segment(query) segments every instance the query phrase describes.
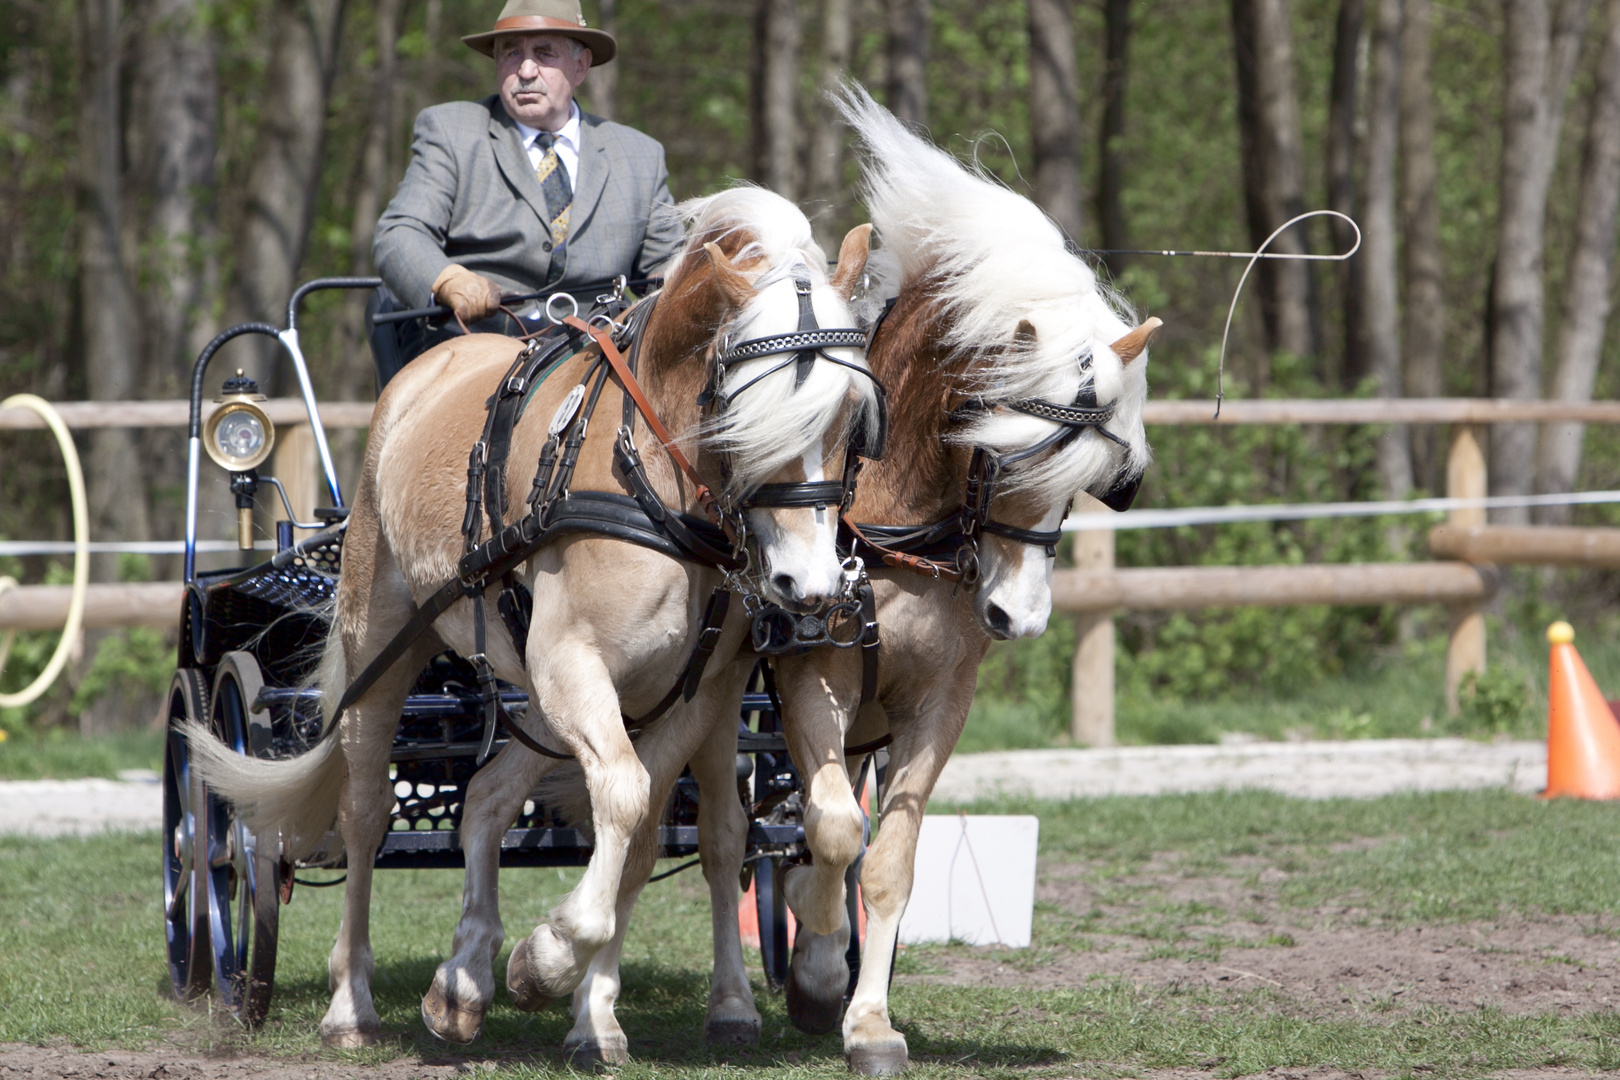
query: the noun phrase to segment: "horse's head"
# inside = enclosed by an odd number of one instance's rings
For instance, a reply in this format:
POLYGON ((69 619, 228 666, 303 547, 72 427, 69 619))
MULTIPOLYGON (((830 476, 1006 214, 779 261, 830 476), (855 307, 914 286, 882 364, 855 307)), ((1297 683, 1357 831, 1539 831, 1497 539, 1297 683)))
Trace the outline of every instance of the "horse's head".
MULTIPOLYGON (((1161 322, 1156 317, 1106 343, 1095 339, 1082 342, 1066 376, 1055 373, 1044 390, 1009 394, 986 393, 972 398, 963 423, 953 436, 956 456, 966 478, 963 527, 974 548, 972 568, 978 576, 973 608, 983 628, 995 639, 1014 639, 1043 633, 1051 611, 1051 574, 1060 527, 1075 499, 1085 493, 1121 508, 1129 503, 1147 459, 1140 412, 1145 396, 1146 346, 1161 322)), ((1020 321, 1010 346, 1014 353, 1039 351, 1041 330, 1027 319, 1020 321)))
POLYGON ((884 466, 882 479, 904 517, 889 524, 924 524, 915 515, 957 516, 958 566, 972 586, 975 612, 986 633, 1003 640, 1042 633, 1051 610, 1050 578, 1061 521, 1082 492, 1119 504, 1136 483, 1150 458, 1140 415, 1146 396, 1146 344, 1159 322, 1153 318, 1132 330, 1088 266, 1071 251, 1062 232, 1034 203, 922 140, 856 86, 848 85, 837 103, 862 143, 863 198, 892 261, 902 295, 873 342, 873 358, 894 397, 896 464, 884 466))
POLYGON ((696 236, 716 235, 702 244, 714 287, 724 301, 724 311, 709 346, 709 384, 702 396, 701 452, 725 507, 739 514, 757 545, 759 578, 766 596, 790 610, 811 610, 835 598, 842 587, 841 561, 836 546, 838 509, 853 475, 846 467, 846 446, 862 432, 877 432, 882 422, 880 392, 866 365, 863 337, 848 304, 867 262, 869 226, 849 233, 832 276, 801 212, 781 198, 756 189, 745 189, 757 212, 763 205, 771 222, 721 230, 699 216, 696 236))

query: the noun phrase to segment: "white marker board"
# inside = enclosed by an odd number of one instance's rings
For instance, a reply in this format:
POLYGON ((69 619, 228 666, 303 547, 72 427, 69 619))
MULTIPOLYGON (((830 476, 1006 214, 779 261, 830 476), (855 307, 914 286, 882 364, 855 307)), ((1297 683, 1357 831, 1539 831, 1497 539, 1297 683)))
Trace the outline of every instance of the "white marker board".
POLYGON ((917 847, 914 882, 910 900, 900 924, 899 939, 902 944, 961 941, 973 944, 1028 948, 1031 940, 1039 819, 1033 816, 930 815, 924 817, 917 847))

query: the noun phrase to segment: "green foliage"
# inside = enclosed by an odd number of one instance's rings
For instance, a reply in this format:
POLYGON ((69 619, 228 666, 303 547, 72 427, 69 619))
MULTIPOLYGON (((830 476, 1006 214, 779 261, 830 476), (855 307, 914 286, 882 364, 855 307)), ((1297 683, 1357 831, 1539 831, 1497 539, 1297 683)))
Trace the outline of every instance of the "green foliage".
POLYGON ((92 663, 74 691, 70 708, 76 714, 108 694, 129 695, 132 690, 144 690, 150 695, 162 695, 174 671, 175 659, 174 651, 160 631, 145 626, 109 634, 101 640, 92 663))
POLYGON ((1480 732, 1495 735, 1526 735, 1534 722, 1528 683, 1520 672, 1500 666, 1488 668, 1483 674, 1470 673, 1459 688, 1460 726, 1469 733, 1480 732))

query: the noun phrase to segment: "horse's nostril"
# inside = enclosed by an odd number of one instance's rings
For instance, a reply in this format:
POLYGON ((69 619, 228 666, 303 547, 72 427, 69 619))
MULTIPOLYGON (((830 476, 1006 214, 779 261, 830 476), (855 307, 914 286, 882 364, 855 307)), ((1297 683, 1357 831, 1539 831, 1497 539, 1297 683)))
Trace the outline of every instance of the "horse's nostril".
POLYGON ((797 600, 797 581, 791 574, 783 573, 777 573, 771 576, 771 584, 774 590, 782 597, 791 600, 797 600))
POLYGON ((1003 638, 1009 638, 1011 634, 1011 620, 1006 611, 996 604, 991 603, 986 606, 986 619, 989 629, 995 634, 1003 638))

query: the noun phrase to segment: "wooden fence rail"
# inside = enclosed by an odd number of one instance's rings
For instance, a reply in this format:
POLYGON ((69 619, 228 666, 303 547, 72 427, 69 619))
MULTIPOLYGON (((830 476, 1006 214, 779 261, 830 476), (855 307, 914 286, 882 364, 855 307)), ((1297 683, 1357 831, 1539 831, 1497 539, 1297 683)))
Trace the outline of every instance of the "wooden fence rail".
MULTIPOLYGON (((1212 402, 1200 400, 1150 401, 1143 409, 1147 425, 1355 424, 1424 423, 1455 424, 1563 421, 1620 423, 1620 401, 1574 402, 1495 399, 1364 399, 1232 400, 1224 403, 1217 421, 1212 402)), ((188 404, 183 399, 121 402, 66 402, 55 406, 71 429, 159 427, 184 427, 188 421, 188 404)), ((323 425, 335 428, 368 427, 373 406, 370 402, 326 402, 319 407, 323 425)), ((272 420, 278 424, 306 423, 307 414, 301 398, 276 398, 266 404, 272 420)), ((0 430, 42 429, 45 425, 31 409, 0 409, 0 430)), ((205 413, 214 407, 206 402, 205 413)))
MULTIPOLYGON (((1184 610, 1204 607, 1327 604, 1443 603, 1452 613, 1446 682, 1447 706, 1456 711, 1458 688, 1467 674, 1484 670, 1486 642, 1482 608, 1496 589, 1493 562, 1620 567, 1620 530, 1486 527, 1483 508, 1454 511, 1429 537, 1433 554, 1456 562, 1265 567, 1179 567, 1114 570, 1114 533, 1088 530, 1076 537, 1076 569, 1054 573, 1054 608, 1076 614, 1080 630, 1073 677, 1073 736, 1082 744, 1107 745, 1114 743, 1114 611, 1119 610, 1184 610)), ((1148 402, 1143 415, 1148 425, 1451 424, 1446 495, 1459 498, 1482 498, 1487 490, 1480 426, 1498 422, 1567 422, 1620 423, 1620 401, 1577 402, 1476 399, 1310 399, 1226 401, 1217 421, 1211 401, 1148 402)), ((92 586, 85 625, 91 628, 176 624, 180 591, 178 583, 92 586)), ((282 397, 266 403, 271 420, 285 429, 274 466, 298 506, 314 502, 317 470, 303 401, 282 397)), ((186 401, 68 402, 57 406, 69 428, 184 427, 189 419, 186 401)), ((32 586, 0 594, 0 629, 54 629, 64 622, 69 589, 63 586, 32 586)), ((364 401, 321 404, 321 424, 333 428, 366 428, 374 406, 364 401)), ((0 409, 0 431, 43 428, 43 421, 29 409, 0 409)))

